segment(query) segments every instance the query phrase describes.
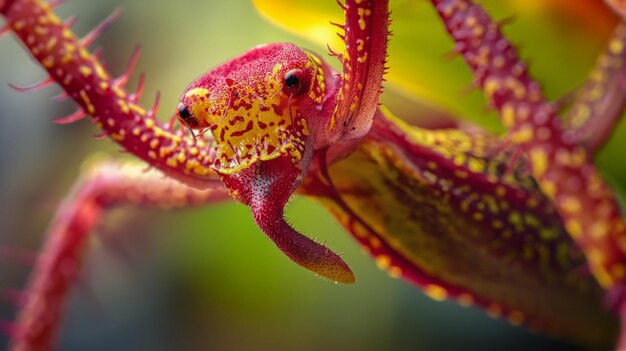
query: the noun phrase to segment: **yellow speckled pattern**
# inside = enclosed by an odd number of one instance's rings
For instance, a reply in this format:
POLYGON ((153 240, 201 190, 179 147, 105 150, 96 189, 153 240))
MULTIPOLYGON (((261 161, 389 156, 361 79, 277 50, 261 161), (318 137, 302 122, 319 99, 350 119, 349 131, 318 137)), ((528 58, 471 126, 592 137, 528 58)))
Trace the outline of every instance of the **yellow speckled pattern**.
POLYGON ((491 152, 498 147, 496 140, 482 135, 475 136, 456 130, 450 132, 450 139, 444 143, 446 130, 431 131, 410 127, 400 121, 377 118, 371 132, 354 154, 330 167, 331 178, 350 211, 337 205, 336 201, 321 200, 374 258, 379 266, 393 276, 400 276, 422 287, 425 293, 436 300, 453 299, 464 305, 475 305, 485 309, 491 316, 505 318, 515 325, 524 324, 534 329, 592 345, 609 345, 616 332, 617 322, 604 308, 601 289, 592 277, 580 275, 579 270, 586 260, 566 231, 554 207, 539 191, 529 174, 522 172, 516 175, 503 176, 490 171, 505 169, 509 160, 491 152), (482 152, 485 156, 478 167, 456 160, 470 160, 482 152))
POLYGON ((286 154, 296 163, 303 158, 308 137, 311 133, 308 119, 317 115, 310 116, 310 107, 306 116, 302 106, 321 106, 326 90, 323 65, 320 59, 314 55, 289 45, 276 45, 251 50, 246 55, 255 57, 267 53, 271 47, 284 54, 271 53, 277 57, 270 65, 251 68, 237 66, 234 73, 227 74, 226 78, 219 75, 224 71, 219 68, 201 77, 186 90, 181 99, 197 121, 193 128, 207 129, 213 134, 214 140, 215 160, 212 168, 223 174, 233 174, 249 167, 258 161, 268 161, 286 154), (295 95, 285 90, 283 79, 286 73, 295 70, 299 71, 303 91, 295 95))

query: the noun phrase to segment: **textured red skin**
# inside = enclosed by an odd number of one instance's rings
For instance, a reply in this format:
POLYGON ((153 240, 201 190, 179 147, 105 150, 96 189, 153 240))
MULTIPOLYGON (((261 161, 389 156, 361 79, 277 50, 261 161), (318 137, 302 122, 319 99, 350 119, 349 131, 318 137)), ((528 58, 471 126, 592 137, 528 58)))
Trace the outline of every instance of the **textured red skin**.
MULTIPOLYGON (((456 43, 456 50, 462 54, 475 76, 475 83, 483 89, 491 105, 499 111, 504 124, 508 127, 512 140, 529 156, 531 169, 543 192, 552 199, 570 234, 587 257, 592 272, 600 284, 607 289, 623 290, 626 280, 626 224, 611 190, 605 183, 591 161, 592 155, 575 139, 576 133, 568 133, 561 125, 555 107, 546 101, 539 85, 531 77, 525 64, 518 58, 517 51, 503 36, 497 24, 491 20, 482 7, 466 0, 432 0, 448 31, 456 43)), ((619 345, 626 345, 624 340, 619 345)), ((618 306, 617 311, 624 310, 618 306)))
POLYGON ((608 287, 626 282, 626 274, 617 274, 616 265, 626 264, 626 255, 619 242, 626 238, 626 226, 610 189, 606 186, 590 161, 586 150, 574 140, 569 140, 559 123, 555 108, 546 101, 542 94, 539 84, 532 80, 524 63, 518 58, 516 50, 502 35, 496 23, 492 21, 480 6, 464 0, 433 1, 447 28, 457 44, 456 48, 464 57, 474 73, 476 83, 484 89, 491 105, 503 115, 503 122, 509 126, 512 139, 530 156, 533 173, 543 191, 553 199, 570 233, 587 255, 593 272, 603 286, 608 287), (607 225, 607 235, 592 235, 592 226, 607 225), (489 50, 489 59, 483 64, 478 54, 480 49, 489 50), (567 205, 567 200, 578 198, 579 202, 573 212, 567 205), (514 85, 500 84, 510 78, 515 79, 514 85), (475 18, 475 25, 468 25, 467 17, 475 18), (494 56, 504 60, 498 65, 494 64, 494 56), (528 117, 521 116, 522 108, 528 111, 528 117), (577 159, 564 163, 563 157, 577 159), (527 137, 516 133, 528 130, 527 137), (476 27, 481 27, 481 35, 476 35, 476 27), (516 94, 523 90, 525 94, 516 94), (550 136, 545 139, 541 135, 550 136))
POLYGON ((96 57, 88 53, 83 45, 51 10, 49 5, 33 0, 20 0, 7 4, 1 11, 14 32, 38 61, 80 107, 84 112, 92 117, 92 121, 102 128, 105 134, 110 136, 126 150, 172 177, 186 183, 200 188, 212 185, 210 165, 213 160, 210 149, 200 150, 191 139, 180 133, 170 129, 154 117, 155 111, 148 111, 137 105, 138 96, 126 92, 122 83, 129 77, 122 77, 118 80, 112 78, 102 67, 96 57), (33 32, 34 28, 44 28, 46 35, 38 35, 33 32))
MULTIPOLYGON (((194 116, 192 128, 201 130, 208 129, 213 131, 218 142, 223 142, 221 133, 216 131, 218 124, 228 122, 223 120, 224 112, 243 108, 249 111, 253 108, 249 102, 242 98, 234 98, 238 95, 251 94, 250 100, 267 98, 268 92, 261 90, 267 87, 254 88, 264 83, 263 78, 273 75, 275 66, 282 67, 275 74, 281 78, 294 67, 304 67, 310 60, 309 55, 295 45, 288 43, 275 43, 257 47, 226 63, 211 70, 195 80, 185 89, 180 101, 183 106, 190 107, 197 103, 195 97, 190 97, 185 94, 197 88, 204 88, 210 92, 208 99, 216 102, 209 111, 203 111, 203 116, 194 116)), ((336 100, 337 91, 340 82, 335 71, 323 60, 318 58, 323 72, 324 87, 322 89, 321 101, 316 101, 309 96, 308 92, 295 96, 289 97, 289 93, 283 89, 270 95, 282 97, 280 103, 267 105, 260 111, 252 111, 258 114, 257 120, 262 120, 265 113, 283 114, 288 108, 295 110, 306 120, 310 135, 299 137, 303 143, 314 148, 328 147, 329 142, 326 131, 336 100)), ((317 88, 314 76, 315 72, 309 69, 304 74, 310 90, 317 88)), ((213 163, 211 167, 219 172, 223 165, 213 163)), ((300 169, 306 170, 306 156, 300 169)))
POLYGON ((343 65, 343 70, 341 74, 342 84, 337 96, 337 104, 329 125, 329 141, 334 142, 362 138, 369 130, 379 102, 387 52, 388 30, 389 22, 388 1, 372 0, 346 1, 343 6, 346 17, 343 36, 346 44, 346 52, 338 56, 343 65))
MULTIPOLYGON (((289 66, 304 66, 309 59, 302 49, 290 43, 274 43, 257 47, 226 63, 211 70, 192 82, 185 90, 186 92, 195 88, 201 87, 210 90, 213 96, 228 96, 232 93, 230 86, 235 83, 244 86, 250 86, 255 83, 254 78, 267 74, 278 64, 284 65, 280 72, 286 73, 289 66)), ((309 118, 310 126, 324 125, 323 119, 327 113, 320 113, 315 103, 309 99, 296 99, 292 103, 302 109, 309 118)), ((324 65, 327 73, 325 77, 331 87, 336 85, 334 72, 328 65, 324 65)), ((192 127, 199 129, 215 127, 204 120, 199 120, 197 126, 192 127)), ((183 94, 180 103, 189 106, 194 102, 183 94)), ((267 107, 281 110, 287 108, 286 104, 278 107, 267 107)), ((325 100, 324 105, 334 104, 334 100, 325 100)), ((228 108, 236 109, 240 106, 231 103, 228 108)))
POLYGON ((295 165, 287 157, 281 157, 270 161, 258 163, 251 167, 234 175, 226 175, 222 177, 225 185, 234 192, 237 200, 249 206, 258 225, 276 245, 279 249, 295 262, 304 267, 331 280, 343 283, 353 283, 355 279, 354 275, 346 263, 334 252, 299 233, 285 221, 283 211, 288 200, 295 189, 299 172, 295 165))
POLYGON ((580 89, 575 102, 563 119, 563 126, 567 131, 568 139, 572 138, 585 145, 591 155, 595 154, 609 139, 614 128, 621 118, 622 112, 626 106, 626 72, 623 68, 626 61, 626 51, 619 47, 626 45, 626 26, 623 22, 616 26, 612 36, 609 40, 609 45, 597 60, 595 67, 590 76, 580 89), (604 94, 597 94, 598 90, 604 94))

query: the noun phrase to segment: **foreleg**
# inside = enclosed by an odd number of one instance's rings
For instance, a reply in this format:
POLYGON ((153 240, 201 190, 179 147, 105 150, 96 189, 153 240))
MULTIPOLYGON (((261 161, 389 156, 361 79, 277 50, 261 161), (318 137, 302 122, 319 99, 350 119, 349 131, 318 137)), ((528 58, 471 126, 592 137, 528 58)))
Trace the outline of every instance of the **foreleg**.
POLYGON ((205 204, 220 201, 229 198, 227 190, 217 178, 211 187, 204 190, 198 190, 168 178, 156 171, 146 171, 145 166, 137 163, 107 161, 94 163, 88 167, 58 211, 47 232, 46 242, 36 263, 25 291, 23 306, 12 329, 12 341, 11 350, 49 350, 53 348, 67 297, 79 273, 85 251, 88 234, 101 220, 107 209, 121 205, 154 206, 165 208, 173 208, 205 204))
POLYGON ((53 11, 49 4, 39 0, 7 0, 0 3, 0 14, 6 18, 6 28, 10 29, 48 73, 50 78, 47 82, 55 81, 62 87, 66 95, 76 102, 80 109, 75 113, 59 122, 68 123, 88 115, 99 128, 127 151, 170 176, 197 188, 212 187, 212 174, 211 165, 215 156, 202 137, 195 140, 163 123, 155 117, 158 101, 152 110, 145 109, 138 102, 140 92, 129 93, 125 86, 139 55, 134 55, 127 71, 118 78, 113 78, 94 54, 90 53, 87 47, 105 26, 110 23, 111 19, 105 20, 102 25, 81 39, 72 32, 68 23, 63 23, 53 11))

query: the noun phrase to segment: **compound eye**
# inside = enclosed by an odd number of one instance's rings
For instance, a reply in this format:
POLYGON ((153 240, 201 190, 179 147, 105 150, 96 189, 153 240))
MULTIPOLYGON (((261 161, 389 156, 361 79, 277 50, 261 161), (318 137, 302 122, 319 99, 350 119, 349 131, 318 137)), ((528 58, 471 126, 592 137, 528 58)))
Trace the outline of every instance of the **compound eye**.
POLYGON ((306 73, 300 69, 292 69, 287 72, 284 77, 284 90, 287 95, 296 96, 306 92, 308 89, 309 81, 306 77, 306 73))

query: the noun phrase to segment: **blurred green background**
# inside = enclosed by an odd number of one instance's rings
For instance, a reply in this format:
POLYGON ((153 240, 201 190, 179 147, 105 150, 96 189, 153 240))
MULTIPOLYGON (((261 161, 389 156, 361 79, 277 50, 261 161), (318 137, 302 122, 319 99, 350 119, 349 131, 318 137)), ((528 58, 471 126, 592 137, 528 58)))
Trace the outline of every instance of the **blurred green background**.
MULTIPOLYGON (((478 350, 577 349, 571 345, 539 336, 490 318, 478 311, 447 302, 433 302, 408 283, 387 277, 320 206, 302 197, 295 197, 288 208, 287 218, 300 230, 325 242, 343 255, 358 277, 355 286, 336 285, 312 275, 286 259, 254 225, 247 208, 231 202, 203 208, 168 212, 124 208, 112 212, 96 232, 97 237, 109 240, 95 240, 64 320, 60 350, 478 350)), ((144 104, 150 106, 156 90, 161 90, 163 119, 174 111, 179 95, 190 81, 207 70, 261 43, 292 41, 321 53, 326 49, 291 35, 262 20, 249 1, 176 1, 72 0, 57 11, 64 17, 77 13, 76 33, 84 34, 116 7, 121 6, 126 14, 94 46, 103 46, 103 57, 110 71, 120 74, 134 46, 140 43, 144 51, 138 69, 148 74, 144 104)), ((50 122, 73 111, 72 103, 51 103, 50 98, 60 92, 57 87, 30 94, 17 94, 6 83, 27 85, 46 77, 13 38, 0 39, 0 245, 36 249, 59 201, 70 188, 84 159, 97 151, 124 158, 112 142, 91 137, 99 132, 87 120, 63 127, 50 122)), ((30 268, 0 257, 0 289, 21 287, 30 268)), ((626 169, 623 162, 615 162, 618 146, 613 146, 603 161, 618 184, 626 169)), ((398 111, 414 111, 415 106, 407 108, 407 99, 390 91, 386 100, 398 111)), ((6 300, 0 304, 1 319, 12 319, 16 309, 6 300)), ((0 349, 4 348, 8 339, 0 338, 0 349)))

